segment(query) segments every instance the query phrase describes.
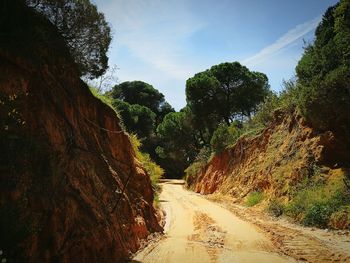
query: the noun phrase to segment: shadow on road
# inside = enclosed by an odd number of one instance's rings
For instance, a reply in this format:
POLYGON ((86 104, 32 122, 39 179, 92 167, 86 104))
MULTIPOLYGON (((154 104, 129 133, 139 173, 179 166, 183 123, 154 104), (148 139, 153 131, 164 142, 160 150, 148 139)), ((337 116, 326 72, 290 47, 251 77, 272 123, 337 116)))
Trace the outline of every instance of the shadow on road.
POLYGON ((178 179, 161 179, 160 178, 159 183, 163 183, 175 185, 183 185, 186 183, 182 180, 178 179))

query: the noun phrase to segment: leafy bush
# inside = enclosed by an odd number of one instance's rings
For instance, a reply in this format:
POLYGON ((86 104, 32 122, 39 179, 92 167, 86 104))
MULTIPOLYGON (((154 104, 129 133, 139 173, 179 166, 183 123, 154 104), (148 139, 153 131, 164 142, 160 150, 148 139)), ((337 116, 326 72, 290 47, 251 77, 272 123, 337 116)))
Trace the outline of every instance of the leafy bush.
POLYGON ((316 203, 309 206, 305 212, 305 215, 302 221, 303 224, 307 226, 327 227, 325 226, 327 226, 330 215, 334 212, 334 208, 328 203, 316 203))
POLYGON ((159 179, 163 176, 164 172, 164 170, 154 162, 153 162, 148 154, 140 151, 141 143, 135 134, 131 134, 130 136, 130 140, 132 144, 136 157, 142 164, 147 173, 150 177, 153 190, 154 190, 155 200, 159 199, 158 198, 157 196, 160 190, 158 185, 159 179))
POLYGON ((346 190, 342 180, 345 176, 341 175, 334 178, 329 181, 314 185, 310 185, 298 191, 290 203, 286 206, 285 213, 303 224, 310 226, 325 227, 330 223, 331 215, 342 209, 341 208, 350 204, 350 194, 346 190))
POLYGON ((238 123, 232 123, 229 127, 227 124, 221 123, 218 127, 214 132, 211 139, 210 143, 213 151, 218 154, 222 152, 226 147, 231 145, 235 143, 240 136, 241 134, 241 130, 237 127, 238 123))
POLYGON ((187 186, 191 186, 194 183, 195 179, 199 174, 202 169, 204 169, 205 166, 206 165, 200 162, 193 162, 190 166, 185 169, 185 179, 187 186))
POLYGON ((350 79, 350 69, 345 67, 341 67, 329 73, 328 73, 324 80, 313 83, 309 86, 303 86, 301 93, 300 107, 303 115, 311 122, 313 126, 320 130, 331 130, 336 131, 340 128, 345 128, 345 131, 349 131, 350 127, 350 118, 348 113, 350 110, 349 96, 350 98, 350 85, 348 80, 350 79))
POLYGON ((279 200, 275 199, 274 199, 270 201, 267 208, 268 213, 273 216, 278 217, 282 215, 284 211, 284 206, 279 200))
POLYGON ((113 104, 112 106, 112 101, 111 97, 108 96, 103 94, 100 92, 99 92, 97 88, 90 86, 89 85, 89 89, 92 94, 102 102, 107 105, 113 109, 114 109, 113 104))
POLYGON ((258 110, 254 116, 253 119, 254 122, 261 124, 265 126, 270 123, 273 118, 273 112, 278 108, 280 103, 278 97, 275 93, 271 92, 270 93, 265 99, 264 102, 259 105, 258 110))
POLYGON ((299 107, 300 103, 300 97, 301 89, 302 87, 294 80, 292 79, 287 81, 283 81, 283 90, 280 92, 279 97, 279 107, 285 112, 289 113, 293 113, 295 109, 299 107))
POLYGON ((211 149, 208 147, 203 147, 199 152, 195 159, 195 160, 190 166, 185 169, 185 180, 188 186, 192 184, 194 179, 199 173, 205 167, 207 163, 210 158, 211 154, 211 149))
POLYGON ((315 34, 316 38, 314 43, 306 47, 303 55, 296 68, 298 80, 302 87, 301 92, 300 108, 303 114, 312 124, 316 128, 320 130, 330 130, 344 134, 347 140, 350 129, 350 117, 349 113, 350 109, 350 86, 349 82, 350 74, 350 39, 349 35, 350 29, 350 2, 347 0, 343 0, 326 11, 321 22, 318 26, 315 34))
POLYGON ((246 206, 252 207, 253 206, 259 203, 263 200, 263 193, 262 193, 258 191, 256 191, 249 193, 249 194, 246 199, 246 203, 245 201, 246 206))

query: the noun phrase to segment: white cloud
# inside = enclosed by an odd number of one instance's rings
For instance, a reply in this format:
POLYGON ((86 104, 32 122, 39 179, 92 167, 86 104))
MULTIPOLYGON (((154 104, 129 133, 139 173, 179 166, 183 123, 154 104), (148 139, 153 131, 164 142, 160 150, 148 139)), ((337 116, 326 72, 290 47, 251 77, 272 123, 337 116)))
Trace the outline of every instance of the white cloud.
POLYGON ((194 74, 196 70, 188 61, 186 46, 186 42, 193 34, 204 26, 197 16, 190 12, 188 6, 188 1, 184 0, 173 1, 171 2, 159 0, 120 0, 105 2, 100 0, 96 1, 100 8, 106 15, 108 20, 114 25, 116 48, 127 48, 131 55, 136 58, 140 59, 151 67, 172 78, 179 79, 185 79, 194 74))
POLYGON ((292 44, 296 41, 315 29, 320 21, 322 16, 317 16, 317 17, 305 23, 297 25, 297 26, 290 30, 282 36, 274 43, 264 48, 257 53, 242 61, 242 64, 250 66, 254 66, 266 60, 286 47, 292 44))

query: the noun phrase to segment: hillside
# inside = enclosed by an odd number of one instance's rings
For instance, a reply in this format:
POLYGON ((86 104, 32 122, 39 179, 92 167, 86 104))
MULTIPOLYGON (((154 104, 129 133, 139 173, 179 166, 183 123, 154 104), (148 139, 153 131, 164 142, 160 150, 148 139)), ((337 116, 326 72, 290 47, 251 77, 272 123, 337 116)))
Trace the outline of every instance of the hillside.
POLYGON ((152 232, 162 230, 156 219, 153 203, 153 192, 149 177, 135 156, 129 137, 122 129, 115 111, 93 96, 85 83, 81 80, 64 42, 51 24, 28 8, 17 1, 4 1, 1 5, 1 30, 3 38, 0 44, 0 113, 1 119, 0 143, 1 147, 0 168, 0 214, 1 220, 0 247, 5 258, 11 262, 118 262, 128 257, 130 252, 134 252, 140 247, 140 241, 152 232))
POLYGON ((332 132, 318 133, 308 125, 304 119, 297 114, 287 114, 277 110, 274 114, 274 121, 257 136, 242 136, 236 143, 219 154, 214 155, 199 171, 196 175, 187 176, 187 185, 196 192, 203 194, 219 193, 230 197, 235 202, 252 206, 258 203, 277 216, 284 213, 308 225, 317 225, 323 227, 346 228, 350 227, 349 203, 349 190, 344 182, 345 177, 349 174, 348 152, 345 144, 336 138, 332 132), (318 212, 317 208, 324 209, 318 212), (316 210, 313 215, 312 209, 316 210))

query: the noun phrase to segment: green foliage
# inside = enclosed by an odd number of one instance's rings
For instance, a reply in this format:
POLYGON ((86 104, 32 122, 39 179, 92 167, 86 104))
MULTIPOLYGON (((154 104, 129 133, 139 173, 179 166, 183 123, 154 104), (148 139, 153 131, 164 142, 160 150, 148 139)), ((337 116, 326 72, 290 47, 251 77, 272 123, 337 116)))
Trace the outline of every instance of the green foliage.
POLYGON ((204 118, 209 116, 218 123, 223 120, 228 124, 235 118, 239 116, 250 116, 255 111, 258 104, 263 101, 269 89, 268 80, 265 74, 257 72, 252 72, 237 62, 232 63, 224 63, 216 65, 205 71, 197 74, 193 77, 187 80, 186 85, 186 93, 187 103, 195 115, 204 118))
POLYGON ((116 100, 120 100, 128 103, 132 105, 137 104, 148 108, 158 116, 160 122, 167 113, 175 111, 170 105, 170 104, 166 102, 162 93, 161 93, 151 85, 147 83, 140 81, 133 81, 131 82, 124 82, 118 85, 114 86, 111 92, 111 96, 116 100))
POLYGON ((240 136, 241 134, 241 129, 237 128, 238 124, 237 123, 233 123, 229 126, 223 123, 221 123, 215 131, 211 139, 210 143, 213 151, 218 154, 220 153, 227 147, 234 144, 240 136))
POLYGON ((350 78, 350 72, 348 68, 340 67, 327 74, 323 81, 319 81, 318 84, 308 87, 304 86, 301 95, 302 97, 300 105, 303 114, 312 124, 316 128, 322 131, 327 130, 339 131, 346 134, 350 131, 350 118, 348 113, 350 109, 350 85, 348 81, 350 78))
POLYGON ((91 86, 89 86, 89 89, 92 94, 102 102, 107 105, 113 109, 114 109, 113 105, 113 101, 112 100, 108 95, 100 93, 97 89, 91 86))
POLYGON ((110 107, 116 114, 119 120, 119 124, 124 131, 126 129, 121 115, 119 111, 116 107, 114 107, 113 101, 109 95, 107 94, 103 94, 100 92, 95 88, 91 86, 89 86, 89 89, 93 96, 100 100, 103 103, 110 107))
POLYGON ((279 107, 280 103, 278 96, 274 93, 270 92, 268 96, 264 99, 264 102, 259 105, 256 113, 253 118, 254 122, 260 123, 261 124, 265 126, 269 124, 273 119, 273 112, 279 107))
POLYGON ((204 167, 205 167, 211 156, 211 149, 208 147, 203 147, 199 152, 196 157, 193 163, 185 169, 185 180, 187 184, 187 185, 191 185, 193 181, 204 167))
POLYGON ((142 141, 142 151, 149 153, 152 159, 163 166, 169 174, 173 164, 167 162, 164 147, 167 142, 163 142, 161 138, 157 135, 156 130, 157 126, 162 122, 165 116, 169 113, 174 112, 174 110, 169 103, 164 100, 164 95, 147 83, 140 81, 133 81, 131 82, 124 82, 118 85, 114 86, 112 90, 108 92, 109 95, 112 99, 112 103, 114 107, 120 114, 127 131, 130 133, 135 133, 142 141))
POLYGON ((128 132, 137 134, 137 136, 143 140, 145 140, 150 137, 154 133, 155 125, 155 120, 156 116, 154 112, 152 112, 149 108, 136 104, 132 105, 126 102, 118 100, 114 100, 113 105, 119 113, 128 132))
POLYGON ((137 158, 142 164, 147 173, 150 177, 151 182, 153 190, 154 190, 155 199, 158 198, 157 196, 160 190, 158 183, 160 178, 164 175, 164 170, 154 162, 151 159, 149 154, 140 151, 141 143, 140 141, 135 134, 131 134, 130 136, 130 140, 133 147, 133 149, 137 158))
POLYGON ((193 162, 192 164, 185 169, 185 176, 184 178, 187 185, 190 186, 194 184, 192 183, 196 180, 195 179, 204 168, 205 167, 205 163, 199 162, 193 162))
POLYGON ((300 103, 301 85, 300 85, 294 80, 291 80, 287 81, 283 81, 283 89, 279 96, 279 107, 284 111, 288 113, 293 113, 297 107, 299 107, 300 103))
POLYGON ((246 199, 246 203, 245 201, 246 206, 250 207, 254 206, 262 201, 264 197, 262 192, 256 191, 254 191, 249 193, 246 199))
POLYGON ((350 0, 341 0, 340 3, 328 9, 323 17, 322 21, 317 28, 315 34, 316 38, 315 43, 306 47, 303 57, 299 62, 296 68, 298 82, 302 85, 300 96, 300 108, 305 117, 311 122, 314 127, 320 130, 332 130, 344 135, 350 132, 350 96, 350 39, 349 35, 350 29, 350 0))
POLYGON ((189 116, 185 111, 180 112, 176 112, 167 114, 163 120, 163 122, 158 125, 157 130, 157 135, 160 141, 160 145, 157 151, 163 159, 164 159, 175 169, 170 171, 175 175, 181 175, 184 170, 188 165, 192 161, 193 161, 198 151, 197 141, 195 139, 195 131, 193 130, 189 116))
POLYGON ((308 226, 327 227, 332 214, 342 209, 342 207, 350 204, 350 193, 346 191, 343 181, 344 176, 337 176, 337 177, 327 182, 314 183, 310 182, 302 189, 297 191, 291 202, 287 205, 285 210, 286 214, 308 226))
POLYGON ((331 204, 325 203, 314 203, 307 209, 303 219, 302 222, 304 225, 309 226, 325 227, 327 226, 330 215, 333 213, 335 208, 330 205, 331 204))
POLYGON ((88 0, 26 0, 27 5, 34 8, 37 11, 42 14, 55 26, 64 39, 69 48, 70 52, 78 66, 82 75, 86 76, 92 79, 102 75, 108 67, 108 60, 107 53, 111 40, 110 28, 103 14, 98 11, 95 5, 88 0))

